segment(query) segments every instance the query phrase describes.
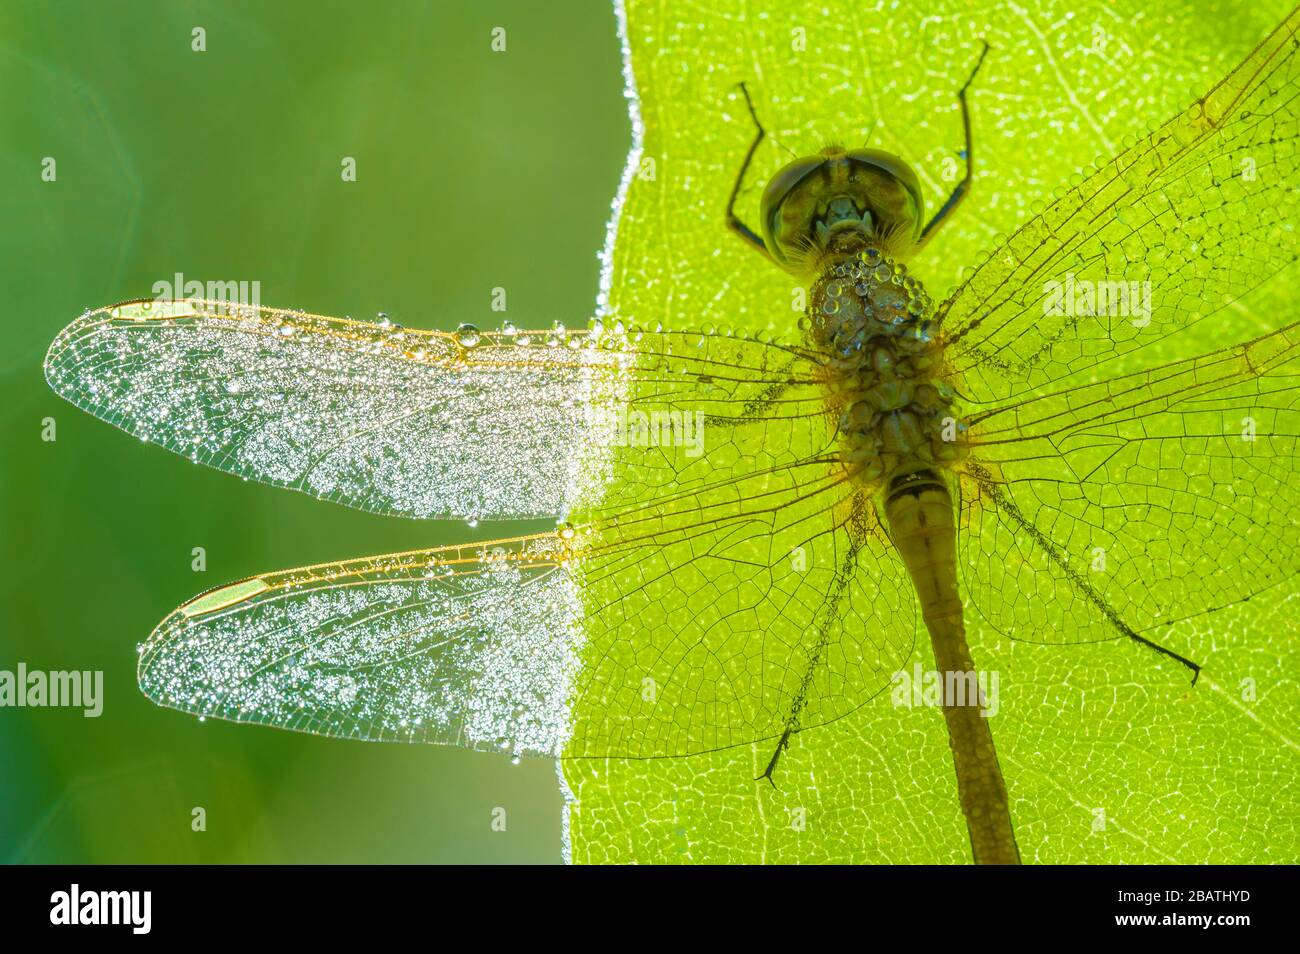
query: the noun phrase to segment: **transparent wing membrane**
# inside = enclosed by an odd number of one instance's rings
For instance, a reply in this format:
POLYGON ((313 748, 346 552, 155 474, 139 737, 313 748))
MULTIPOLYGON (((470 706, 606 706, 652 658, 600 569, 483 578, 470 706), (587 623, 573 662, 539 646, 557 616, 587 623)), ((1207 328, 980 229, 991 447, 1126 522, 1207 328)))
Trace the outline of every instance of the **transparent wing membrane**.
MULTIPOLYGON (((872 505, 845 480, 838 459, 817 454, 826 432, 808 434, 813 455, 792 463, 753 468, 733 461, 731 448, 763 441, 764 421, 732 432, 735 442, 719 460, 716 479, 689 481, 686 492, 655 497, 647 504, 607 513, 576 531, 588 640, 575 708, 575 735, 567 753, 576 757, 617 753, 642 758, 712 750, 795 732, 839 718, 869 701, 913 651, 916 615, 909 582, 872 505)), ((638 471, 636 462, 620 458, 614 474, 638 471)))
POLYGON ((88 312, 57 336, 46 359, 46 375, 54 390, 79 407, 141 438, 220 470, 375 512, 415 517, 517 517, 562 515, 591 488, 603 486, 602 460, 625 420, 624 382, 636 375, 667 391, 690 395, 699 411, 726 417, 743 413, 750 398, 773 384, 770 365, 809 376, 810 362, 771 346, 746 341, 748 362, 720 363, 711 353, 742 344, 721 336, 602 332, 445 334, 275 309, 190 300, 174 303, 139 302, 88 312), (702 394, 700 382, 721 367, 732 377, 718 376, 702 394))
POLYGON ((813 507, 789 507, 775 529, 760 521, 738 523, 658 546, 649 543, 598 554, 581 566, 592 643, 584 654, 584 671, 575 705, 575 736, 567 754, 579 757, 613 753, 642 758, 702 752, 779 736, 831 722, 868 703, 911 654, 915 636, 915 610, 908 582, 878 527, 858 537, 846 517, 813 507))
POLYGON ((462 548, 427 550, 267 574, 208 592, 166 617, 142 648, 138 675, 142 691, 156 703, 196 714, 345 738, 433 743, 556 756, 568 738, 570 699, 582 641, 580 600, 571 576, 561 564, 560 540, 548 535, 462 548))
POLYGON ((1300 255, 1300 187, 1300 63, 1296 40, 1300 17, 1298 9, 1229 76, 1185 111, 1096 170, 1008 238, 941 307, 939 317, 947 345, 947 357, 966 394, 976 401, 997 401, 1104 375, 1106 362, 1174 335, 1243 296, 1291 263, 1300 255))
POLYGON ((1247 343, 1097 384, 1078 387, 987 412, 971 421, 972 460, 962 477, 964 512, 961 543, 970 599, 993 625, 1015 638, 1047 642, 1082 642, 1118 637, 1125 627, 1147 635, 1172 622, 1221 608, 1296 576, 1300 569, 1300 495, 1295 474, 1300 428, 1300 323, 1247 343))
POLYGON ((912 650, 915 625, 910 590, 870 509, 832 478, 808 493, 793 468, 783 489, 763 494, 767 505, 742 508, 726 520, 682 520, 684 499, 669 501, 661 515, 596 521, 544 535, 365 559, 263 575, 203 594, 162 621, 142 650, 138 679, 145 694, 160 704, 188 712, 345 738, 429 742, 524 754, 643 758, 679 756, 778 736, 836 719, 868 701, 912 650))

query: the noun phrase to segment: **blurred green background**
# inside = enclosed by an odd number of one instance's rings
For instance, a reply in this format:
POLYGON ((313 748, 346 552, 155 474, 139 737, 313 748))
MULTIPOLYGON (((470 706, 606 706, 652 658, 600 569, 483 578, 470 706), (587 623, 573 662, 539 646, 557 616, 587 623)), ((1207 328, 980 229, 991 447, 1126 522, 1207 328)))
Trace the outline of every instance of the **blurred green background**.
POLYGON ((262 303, 363 318, 382 310, 409 327, 496 326, 504 316, 523 328, 586 321, 598 286, 597 252, 630 139, 613 12, 603 0, 543 5, 527 2, 292 3, 6 2, 0 8, 0 274, 7 345, 0 352, 0 668, 104 670, 106 706, 99 720, 68 709, 0 709, 0 860, 17 862, 558 862, 561 802, 553 765, 438 748, 336 741, 188 717, 152 706, 134 687, 135 647, 168 611, 203 589, 261 571, 525 531, 529 525, 466 526, 382 518, 235 479, 137 442, 60 401, 44 384, 41 359, 57 331, 88 307, 151 294, 151 285, 182 271, 187 279, 260 281, 262 303), (490 311, 491 291, 507 288, 508 314, 490 311), (343 183, 339 163, 355 156, 358 181, 343 183), (206 548, 207 572, 191 571, 191 549, 206 548), (207 810, 207 831, 190 831, 195 806, 207 810), (41 181, 42 158, 56 159, 57 181, 41 181), (193 28, 206 29, 206 52, 191 51, 193 28), (490 49, 495 26, 506 29, 506 51, 490 49), (40 439, 45 417, 56 420, 57 441, 40 439), (495 807, 506 809, 506 831, 490 828, 495 807))

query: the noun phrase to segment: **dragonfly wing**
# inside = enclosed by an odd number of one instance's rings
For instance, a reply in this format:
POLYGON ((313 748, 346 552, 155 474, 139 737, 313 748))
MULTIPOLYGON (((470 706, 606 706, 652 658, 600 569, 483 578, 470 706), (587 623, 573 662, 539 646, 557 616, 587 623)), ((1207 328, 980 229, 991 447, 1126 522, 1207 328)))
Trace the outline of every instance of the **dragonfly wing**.
POLYGON ((680 755, 808 728, 861 706, 910 652, 916 626, 910 590, 874 516, 845 483, 819 387, 822 366, 798 350, 715 334, 622 333, 530 347, 487 333, 470 346, 454 337, 260 308, 226 315, 205 303, 121 307, 84 316, 53 345, 47 371, 59 393, 133 433, 236 473, 383 512, 503 515, 572 508, 575 525, 557 534, 502 542, 484 557, 452 547, 268 574, 202 595, 164 620, 143 649, 138 678, 149 697, 180 710, 343 737, 396 738, 551 755, 680 755), (571 486, 590 476, 587 502, 571 486))
POLYGON ((1222 608, 1296 576, 1300 562, 1300 489, 1295 470, 1300 441, 1300 323, 1291 325, 1247 343, 1096 384, 1064 390, 986 412, 970 422, 970 458, 962 475, 963 521, 961 544, 970 598, 992 624, 1009 635, 1032 641, 1097 641, 1131 632, 1148 635, 1169 623, 1222 608))
POLYGON ((617 440, 605 441, 601 494, 558 533, 489 545, 486 558, 451 548, 271 574, 204 595, 165 619, 143 650, 140 684, 152 699, 187 711, 347 737, 400 738, 492 749, 507 740, 514 751, 575 756, 669 757, 767 738, 831 721, 866 702, 910 654, 916 630, 911 590, 872 509, 845 479, 811 361, 800 353, 721 336, 644 336, 606 352, 617 371, 599 370, 619 384, 617 440))
POLYGON ((615 541, 618 530, 590 525, 575 528, 572 541, 554 534, 484 544, 480 551, 450 547, 298 569, 255 577, 205 593, 165 618, 142 648, 138 676, 142 691, 157 704, 196 714, 344 738, 434 743, 546 756, 673 757, 777 736, 832 721, 867 702, 912 651, 915 623, 911 594, 882 537, 849 511, 838 518, 817 502, 804 509, 783 508, 775 529, 753 511, 727 525, 678 534, 663 547, 648 539, 615 541), (802 554, 782 549, 798 539, 802 554))
POLYGON ((949 363, 974 401, 998 401, 1071 382, 1073 374, 1092 381, 1105 362, 1147 347, 1222 309, 1271 277, 1300 256, 1300 188, 1300 54, 1298 9, 1221 83, 1186 110, 1089 175, 1016 232, 987 258, 938 310, 949 363))
POLYGON ((629 381, 641 379, 659 388, 697 391, 702 377, 712 380, 712 394, 694 406, 720 419, 739 413, 751 396, 772 385, 769 365, 807 376, 810 362, 772 346, 714 336, 570 332, 550 338, 484 333, 452 335, 266 308, 228 307, 221 303, 189 300, 175 303, 135 302, 87 313, 57 336, 45 361, 49 384, 70 402, 134 435, 224 471, 375 512, 415 517, 556 517, 602 489, 607 453, 629 381), (716 356, 725 347, 730 364, 716 356))
POLYGON ((264 575, 207 592, 166 617, 143 646, 137 674, 142 691, 157 704, 196 714, 338 737, 380 741, 425 742, 557 756, 566 742, 568 701, 580 643, 580 603, 571 575, 563 568, 558 537, 551 535, 484 544, 482 551, 453 547, 322 565, 264 575))
POLYGON ((654 506, 591 530, 589 555, 579 564, 588 636, 575 704, 575 732, 567 754, 579 757, 610 755, 645 758, 693 754, 782 736, 834 721, 865 704, 884 687, 913 651, 916 627, 914 594, 873 508, 822 462, 810 462, 696 489, 689 498, 654 506))

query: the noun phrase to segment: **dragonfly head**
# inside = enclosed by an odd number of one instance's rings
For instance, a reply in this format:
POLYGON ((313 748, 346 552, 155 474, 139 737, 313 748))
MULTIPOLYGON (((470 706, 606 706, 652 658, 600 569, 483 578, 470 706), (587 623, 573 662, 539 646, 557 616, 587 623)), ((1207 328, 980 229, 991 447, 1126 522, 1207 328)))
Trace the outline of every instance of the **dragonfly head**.
POLYGON ((920 236, 923 209, 918 179, 910 167, 898 157, 876 149, 845 150, 842 146, 830 145, 814 155, 800 158, 783 167, 766 186, 760 206, 765 245, 776 262, 799 275, 823 266, 826 259, 852 255, 872 244, 894 258, 903 258, 920 236))

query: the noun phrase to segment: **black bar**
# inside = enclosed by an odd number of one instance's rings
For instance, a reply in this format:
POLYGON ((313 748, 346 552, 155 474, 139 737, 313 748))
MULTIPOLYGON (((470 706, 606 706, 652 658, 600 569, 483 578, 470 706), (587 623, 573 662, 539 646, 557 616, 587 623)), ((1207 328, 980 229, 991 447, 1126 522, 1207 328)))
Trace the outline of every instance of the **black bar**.
MULTIPOLYGON (((901 935, 929 945, 944 938, 990 944, 1018 938, 1033 941, 1125 936, 1183 941, 1195 935, 1229 943, 1262 931, 1268 936, 1295 926, 1294 870, 1282 867, 923 867, 735 869, 645 867, 608 870, 536 868, 486 869, 307 867, 68 867, 6 868, 0 894, 0 921, 7 939, 77 933, 82 941, 114 938, 126 944, 147 936, 188 943, 303 941, 318 938, 337 946, 352 940, 372 946, 377 933, 424 932, 432 947, 450 946, 452 936, 501 940, 500 926, 584 933, 605 922, 642 936, 693 942, 723 930, 733 943, 755 931, 768 940, 773 924, 827 939, 851 922, 857 942, 901 935), (74 883, 84 913, 100 908, 103 892, 149 892, 147 934, 141 917, 113 925, 53 924, 67 919, 74 883)), ((104 909, 143 914, 144 894, 128 909, 118 893, 104 909)), ((624 945, 633 937, 598 932, 587 939, 624 945)))

